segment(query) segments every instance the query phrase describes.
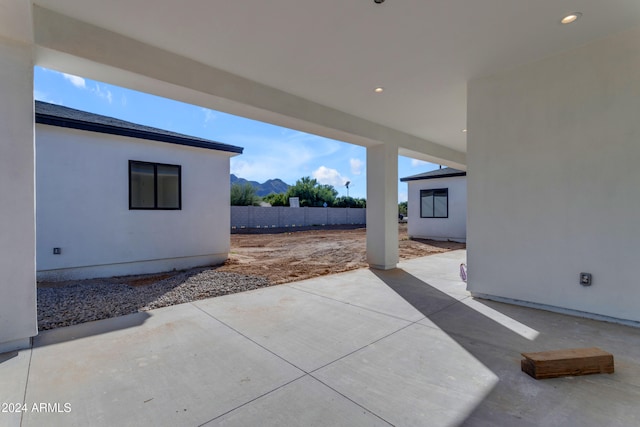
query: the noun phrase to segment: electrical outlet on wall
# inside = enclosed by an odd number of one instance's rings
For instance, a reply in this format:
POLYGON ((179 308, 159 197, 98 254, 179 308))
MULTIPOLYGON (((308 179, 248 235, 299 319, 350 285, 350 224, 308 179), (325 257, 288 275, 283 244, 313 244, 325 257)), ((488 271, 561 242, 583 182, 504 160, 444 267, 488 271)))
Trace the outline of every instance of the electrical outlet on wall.
POLYGON ((584 286, 590 286, 592 282, 592 275, 589 273, 581 272, 580 275, 580 284, 584 286))

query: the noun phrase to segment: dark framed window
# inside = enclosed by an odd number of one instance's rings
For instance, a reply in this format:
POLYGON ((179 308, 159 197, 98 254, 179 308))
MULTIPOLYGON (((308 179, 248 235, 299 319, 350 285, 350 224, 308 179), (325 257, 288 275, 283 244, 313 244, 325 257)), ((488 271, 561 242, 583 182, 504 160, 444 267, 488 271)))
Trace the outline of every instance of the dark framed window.
POLYGON ((420 190, 420 214, 421 218, 448 218, 448 189, 440 189, 420 190))
POLYGON ((181 210, 181 166, 129 160, 129 209, 166 210, 181 210))

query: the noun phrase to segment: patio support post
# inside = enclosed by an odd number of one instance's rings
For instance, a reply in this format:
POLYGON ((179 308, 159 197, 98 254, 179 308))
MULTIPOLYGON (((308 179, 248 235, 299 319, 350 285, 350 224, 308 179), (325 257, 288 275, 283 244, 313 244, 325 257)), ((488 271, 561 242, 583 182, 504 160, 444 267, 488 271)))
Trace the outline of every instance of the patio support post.
POLYGON ((33 53, 31 45, 0 39, 0 262, 0 353, 28 347, 32 336, 37 335, 35 259, 35 175, 33 77, 33 53))
POLYGON ((395 268, 399 260, 398 236, 398 146, 391 143, 387 143, 367 148, 367 208, 366 212, 367 232, 367 263, 373 268, 385 270, 395 268))

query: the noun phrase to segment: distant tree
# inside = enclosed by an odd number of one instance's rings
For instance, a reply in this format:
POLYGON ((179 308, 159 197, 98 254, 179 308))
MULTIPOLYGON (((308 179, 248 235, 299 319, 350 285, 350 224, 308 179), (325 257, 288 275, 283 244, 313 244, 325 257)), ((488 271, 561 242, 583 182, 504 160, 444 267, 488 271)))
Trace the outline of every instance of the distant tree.
POLYGON ((334 207, 339 207, 360 208, 366 208, 366 199, 362 198, 357 198, 342 196, 335 199, 334 207))
POLYGON ((398 213, 404 215, 402 216, 407 216, 408 212, 408 203, 409 202, 405 201, 398 204, 398 213))
POLYGON ((230 201, 232 206, 249 206, 258 205, 261 199, 256 195, 256 191, 254 187, 249 183, 245 183, 243 184, 232 184, 230 192, 230 201))
POLYGON ((285 193, 272 193, 262 198, 263 201, 268 203, 272 206, 289 206, 289 201, 285 193))
POLYGON ((316 180, 309 177, 304 177, 295 182, 297 183, 289 188, 285 196, 287 199, 287 204, 290 197, 298 197, 300 202, 300 206, 319 207, 327 203, 328 206, 333 206, 338 192, 333 186, 320 184, 316 180))

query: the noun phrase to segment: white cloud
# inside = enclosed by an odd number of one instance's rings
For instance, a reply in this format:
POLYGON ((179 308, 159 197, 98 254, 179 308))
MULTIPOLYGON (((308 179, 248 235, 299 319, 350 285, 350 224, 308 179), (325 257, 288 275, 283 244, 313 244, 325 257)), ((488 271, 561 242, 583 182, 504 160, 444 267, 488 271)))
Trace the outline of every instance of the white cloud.
POLYGON ((407 193, 403 192, 399 192, 398 195, 398 201, 399 203, 404 202, 408 200, 408 196, 407 193))
POLYGON ((206 108, 201 108, 201 110, 204 114, 204 126, 206 127, 207 124, 215 120, 217 117, 214 111, 211 110, 206 108))
POLYGON ((72 83, 75 86, 82 89, 86 89, 86 82, 84 78, 69 74, 63 73, 61 73, 65 79, 72 83))
POLYGON ((331 185, 335 187, 340 187, 344 185, 350 179, 346 177, 341 175, 337 170, 325 167, 326 166, 321 166, 313 172, 312 175, 320 184, 326 184, 331 185))
POLYGON ((105 99, 111 104, 113 100, 113 97, 111 92, 109 89, 101 87, 99 84, 96 84, 96 88, 90 90, 98 96, 104 99, 105 99))
MULTIPOLYGON (((235 175, 249 180, 254 180, 259 182, 263 182, 269 179, 280 178, 286 181, 286 178, 279 175, 277 171, 273 169, 271 162, 267 159, 264 159, 264 162, 257 162, 245 160, 241 157, 235 157, 230 159, 230 172, 235 175)), ((289 184, 293 183, 287 182, 289 184)))
MULTIPOLYGON (((68 81, 76 87, 81 89, 88 90, 92 93, 101 98, 106 100, 109 104, 113 104, 113 95, 111 91, 105 85, 101 85, 97 83, 94 88, 87 86, 87 83, 85 79, 81 77, 65 73, 61 73, 53 70, 52 71, 60 74, 68 81)), ((123 106, 127 104, 127 101, 123 94, 121 101, 123 106)))
POLYGON ((413 167, 417 167, 422 166, 428 164, 428 162, 416 159, 411 159, 411 166, 413 167))
POLYGON ((364 166, 364 162, 362 160, 355 158, 351 158, 350 161, 351 173, 354 175, 360 175, 364 166))
MULTIPOLYGON (((34 89, 34 99, 37 100, 52 103, 56 103, 47 93, 36 89, 34 89)), ((58 104, 62 105, 62 104, 58 102, 58 104)))
POLYGON ((217 137, 219 141, 246 148, 241 156, 231 158, 231 173, 246 179, 263 182, 269 179, 279 178, 289 184, 293 184, 302 177, 311 175, 313 170, 312 164, 320 158, 333 155, 341 148, 341 144, 328 139, 296 131, 286 130, 286 132, 278 132, 274 136, 264 135, 239 134, 217 137))

